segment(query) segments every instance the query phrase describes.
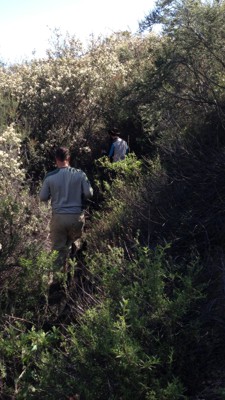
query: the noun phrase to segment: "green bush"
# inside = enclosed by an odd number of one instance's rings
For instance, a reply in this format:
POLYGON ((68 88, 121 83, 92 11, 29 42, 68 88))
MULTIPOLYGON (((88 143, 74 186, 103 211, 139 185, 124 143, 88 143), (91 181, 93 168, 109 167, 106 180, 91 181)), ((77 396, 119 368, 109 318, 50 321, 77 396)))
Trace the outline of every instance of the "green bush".
MULTIPOLYGON (((189 380, 195 378, 200 363, 198 349, 199 343, 204 347, 207 340, 202 332, 199 317, 204 299, 204 286, 198 281, 201 270, 197 256, 191 264, 175 264, 170 262, 167 256, 167 248, 158 247, 153 250, 140 247, 137 242, 135 253, 130 260, 126 259, 122 249, 110 248, 103 254, 99 253, 86 260, 90 266, 90 272, 96 291, 94 305, 82 313, 79 318, 69 324, 45 333, 40 329, 33 328, 23 321, 15 321, 5 326, 1 336, 1 367, 4 372, 4 383, 10 371, 16 385, 18 399, 28 398, 33 399, 66 399, 77 394, 84 400, 127 399, 175 400, 188 398, 189 380), (188 383, 186 376, 189 367, 188 383)), ((9 378, 7 392, 13 392, 13 383, 9 378)))

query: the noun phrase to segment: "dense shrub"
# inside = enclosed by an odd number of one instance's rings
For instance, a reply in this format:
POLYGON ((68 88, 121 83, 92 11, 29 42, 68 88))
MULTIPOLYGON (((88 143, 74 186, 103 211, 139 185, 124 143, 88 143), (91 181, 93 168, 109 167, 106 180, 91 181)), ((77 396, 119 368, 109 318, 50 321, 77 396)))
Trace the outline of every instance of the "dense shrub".
MULTIPOLYGON (((36 328, 41 317, 31 312, 32 308, 30 302, 25 305, 30 308, 30 318, 24 319, 12 318, 5 322, 4 331, 1 335, 0 348, 4 393, 14 393, 18 398, 63 399, 78 394, 84 399, 129 399, 132 395, 133 399, 174 399, 187 398, 187 387, 193 382, 201 381, 201 370, 199 366, 205 362, 205 350, 208 341, 199 318, 204 300, 204 287, 198 279, 201 269, 197 256, 192 264, 175 265, 168 262, 165 249, 159 247, 154 251, 140 247, 137 242, 135 256, 127 260, 122 249, 110 248, 106 254, 98 253, 87 260, 97 290, 95 303, 68 325, 48 332, 36 328), (192 368, 187 377, 187 367, 192 363, 192 368), (33 327, 29 326, 33 319, 33 327), (195 368, 194 363, 198 360, 195 368)), ((34 274, 38 280, 38 275, 42 268, 44 259, 36 265, 34 274)))
POLYGON ((91 42, 85 53, 79 42, 71 37, 48 53, 48 58, 0 69, 0 152, 1 156, 0 215, 0 325, 0 393, 3 398, 36 399, 121 399, 171 400, 186 398, 223 398, 224 320, 224 213, 223 209, 224 187, 224 64, 223 56, 224 36, 224 2, 212 4, 173 1, 169 4, 159 1, 156 9, 146 20, 147 27, 153 22, 163 23, 161 35, 132 36, 125 32, 91 42), (89 172, 95 193, 86 213, 89 217, 86 229, 87 248, 72 264, 71 287, 64 276, 53 303, 48 285, 49 271, 54 270, 54 253, 48 252, 48 220, 50 208, 39 204, 37 196, 41 178, 54 166, 53 151, 58 144, 68 145, 72 151, 72 164, 89 172), (123 162, 111 163, 100 151, 108 146, 107 127, 117 126, 133 151, 123 162))

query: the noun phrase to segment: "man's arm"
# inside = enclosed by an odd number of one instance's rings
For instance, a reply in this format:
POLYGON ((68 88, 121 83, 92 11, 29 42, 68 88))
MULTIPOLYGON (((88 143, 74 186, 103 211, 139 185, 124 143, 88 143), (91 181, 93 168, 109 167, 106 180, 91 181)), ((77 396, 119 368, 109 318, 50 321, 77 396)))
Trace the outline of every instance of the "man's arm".
POLYGON ((126 155, 128 155, 129 151, 129 147, 126 141, 126 155))
POLYGON ((115 148, 114 143, 112 143, 108 156, 111 160, 114 154, 114 146, 115 148))
POLYGON ((41 189, 39 195, 40 200, 43 201, 47 202, 50 198, 50 191, 47 179, 44 180, 44 181, 41 189))
POLYGON ((93 196, 93 188, 92 188, 90 183, 85 173, 83 173, 82 186, 83 195, 85 199, 87 199, 93 196))

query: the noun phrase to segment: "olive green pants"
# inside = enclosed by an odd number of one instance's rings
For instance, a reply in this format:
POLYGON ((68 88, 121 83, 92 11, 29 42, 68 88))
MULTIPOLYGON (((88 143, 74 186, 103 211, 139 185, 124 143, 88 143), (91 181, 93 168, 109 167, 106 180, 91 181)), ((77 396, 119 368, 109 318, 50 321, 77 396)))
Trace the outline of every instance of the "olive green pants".
POLYGON ((78 239, 81 238, 83 231, 85 222, 85 218, 83 213, 79 214, 53 214, 50 225, 50 235, 52 246, 52 250, 58 250, 58 255, 56 263, 59 267, 64 267, 68 256, 71 245, 78 239))

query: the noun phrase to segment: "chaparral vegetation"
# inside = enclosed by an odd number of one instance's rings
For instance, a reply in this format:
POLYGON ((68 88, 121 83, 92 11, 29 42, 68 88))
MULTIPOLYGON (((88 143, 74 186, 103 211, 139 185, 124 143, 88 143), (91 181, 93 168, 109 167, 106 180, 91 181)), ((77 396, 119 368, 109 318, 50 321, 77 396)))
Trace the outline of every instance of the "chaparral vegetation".
POLYGON ((140 33, 119 32, 107 37, 92 38, 86 48, 75 36, 64 36, 55 31, 52 43, 43 59, 25 60, 18 64, 0 66, 0 361, 0 399, 5 400, 75 400, 194 400, 225 399, 225 290, 225 43, 225 1, 176 0, 166 1, 158 0, 154 10, 140 23, 140 33), (50 251, 49 232, 50 206, 41 204, 38 195, 44 175, 54 167, 54 148, 62 145, 70 148, 72 165, 86 171, 94 190, 94 197, 85 204, 86 215, 85 246, 70 263, 72 280, 68 283, 62 273, 64 289, 49 296, 49 273, 54 270, 56 254, 50 251), (130 152, 124 161, 113 163, 104 155, 109 149, 108 130, 116 126, 129 145, 130 152), (160 25, 159 33, 152 33, 152 26, 160 25))

